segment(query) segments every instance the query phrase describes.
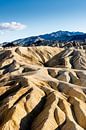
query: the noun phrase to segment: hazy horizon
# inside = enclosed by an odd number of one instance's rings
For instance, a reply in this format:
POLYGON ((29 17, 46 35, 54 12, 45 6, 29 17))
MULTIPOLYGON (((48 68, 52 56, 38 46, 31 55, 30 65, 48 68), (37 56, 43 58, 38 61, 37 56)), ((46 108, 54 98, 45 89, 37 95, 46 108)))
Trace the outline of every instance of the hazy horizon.
POLYGON ((23 37, 19 37, 15 39, 2 42, 0 44, 6 42, 11 42, 16 40, 23 39, 28 37, 32 37, 42 35, 48 34, 60 31, 64 31, 73 32, 77 32, 86 33, 86 32, 76 31, 63 30, 59 30, 50 32, 46 33, 48 32, 36 35, 31 35, 23 37))
POLYGON ((22 38, 44 34, 54 32, 61 30, 66 31, 75 31, 86 32, 86 9, 85 4, 86 6, 86 1, 84 0, 83 1, 79 0, 70 0, 72 1, 66 0, 42 0, 44 1, 36 0, 0 0, 0 43, 5 42, 11 41, 22 38))

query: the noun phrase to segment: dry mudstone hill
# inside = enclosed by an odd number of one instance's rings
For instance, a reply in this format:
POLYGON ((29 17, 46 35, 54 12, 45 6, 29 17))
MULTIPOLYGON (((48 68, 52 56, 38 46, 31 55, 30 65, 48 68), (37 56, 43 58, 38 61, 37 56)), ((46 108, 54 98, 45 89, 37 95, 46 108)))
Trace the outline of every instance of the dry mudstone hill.
POLYGON ((0 130, 86 130, 86 51, 79 49, 65 49, 61 48, 44 46, 38 47, 24 47, 2 48, 0 50, 0 130))

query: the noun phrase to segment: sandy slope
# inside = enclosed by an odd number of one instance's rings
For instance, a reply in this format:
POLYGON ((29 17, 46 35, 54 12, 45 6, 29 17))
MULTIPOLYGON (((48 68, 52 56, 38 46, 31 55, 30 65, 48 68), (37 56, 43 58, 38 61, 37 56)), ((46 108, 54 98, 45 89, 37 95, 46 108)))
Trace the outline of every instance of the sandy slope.
POLYGON ((81 50, 69 49, 66 50, 55 47, 45 47, 39 46, 41 47, 17 47, 4 49, 0 49, 0 130, 86 130, 86 55, 85 50, 81 50))

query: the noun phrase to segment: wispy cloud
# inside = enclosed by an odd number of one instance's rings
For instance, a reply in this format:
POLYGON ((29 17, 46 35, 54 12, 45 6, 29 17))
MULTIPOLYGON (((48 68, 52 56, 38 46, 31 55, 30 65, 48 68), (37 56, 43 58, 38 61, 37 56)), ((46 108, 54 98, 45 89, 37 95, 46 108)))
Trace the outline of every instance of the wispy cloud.
POLYGON ((3 30, 13 31, 11 30, 22 30, 26 28, 26 25, 16 22, 3 22, 5 23, 0 23, 0 28, 1 32, 3 30))

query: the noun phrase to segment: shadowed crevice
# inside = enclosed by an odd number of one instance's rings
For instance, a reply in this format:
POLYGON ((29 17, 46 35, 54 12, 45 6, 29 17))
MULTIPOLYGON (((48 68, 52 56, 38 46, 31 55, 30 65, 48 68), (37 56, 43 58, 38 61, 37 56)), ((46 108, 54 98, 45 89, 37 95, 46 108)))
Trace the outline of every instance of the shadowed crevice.
POLYGON ((45 96, 41 98, 41 100, 32 111, 25 116, 21 121, 20 125, 20 129, 18 130, 31 130, 31 126, 34 120, 40 113, 43 109, 46 102, 46 96, 45 96))
MULTIPOLYGON (((1 102, 6 98, 11 95, 16 93, 18 91, 23 87, 27 87, 28 85, 27 79, 26 79, 22 77, 20 78, 21 80, 16 82, 18 82, 18 85, 17 85, 13 87, 12 87, 6 91, 6 92, 1 95, 0 96, 0 102, 1 102)), ((13 80, 16 81, 18 79, 13 80)), ((11 85, 12 85, 12 84, 11 83, 11 85)))

